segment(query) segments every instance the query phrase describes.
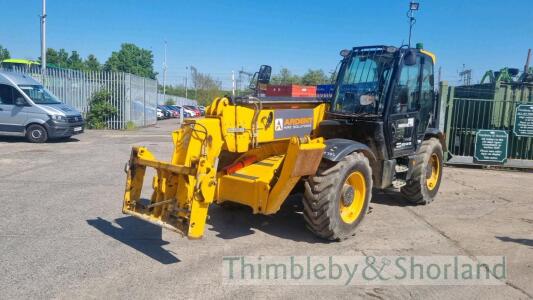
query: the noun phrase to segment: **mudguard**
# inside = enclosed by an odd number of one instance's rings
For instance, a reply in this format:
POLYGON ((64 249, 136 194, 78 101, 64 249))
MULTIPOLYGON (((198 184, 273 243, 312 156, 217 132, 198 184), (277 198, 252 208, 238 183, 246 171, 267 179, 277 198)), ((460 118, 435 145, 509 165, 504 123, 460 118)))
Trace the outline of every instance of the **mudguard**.
POLYGON ((371 162, 371 164, 377 160, 374 154, 368 146, 362 143, 356 141, 345 139, 336 138, 334 139, 325 140, 326 148, 324 152, 323 158, 333 162, 337 162, 343 159, 347 155, 356 151, 361 152, 367 156, 371 162))

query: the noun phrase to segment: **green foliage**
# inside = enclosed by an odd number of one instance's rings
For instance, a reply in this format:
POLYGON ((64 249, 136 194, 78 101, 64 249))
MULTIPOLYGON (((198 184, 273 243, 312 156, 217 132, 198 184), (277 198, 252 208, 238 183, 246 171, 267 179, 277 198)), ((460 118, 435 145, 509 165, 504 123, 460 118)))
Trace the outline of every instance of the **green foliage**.
POLYGON ((125 43, 121 45, 121 49, 117 52, 113 52, 110 57, 106 62, 104 68, 107 71, 116 71, 125 72, 144 77, 155 79, 157 73, 154 72, 153 63, 153 55, 152 51, 144 49, 130 43, 125 43))
POLYGON ((46 55, 47 60, 47 64, 52 64, 58 67, 63 68, 67 68, 69 67, 68 62, 69 56, 68 52, 64 49, 63 48, 59 49, 59 51, 56 50, 51 48, 47 48, 46 55))
POLYGON ((68 57, 67 62, 68 68, 77 70, 81 70, 84 69, 85 66, 82 59, 77 51, 72 51, 70 56, 68 57))
POLYGON ((100 63, 96 57, 92 54, 90 54, 84 62, 84 66, 86 70, 91 71, 98 71, 102 68, 100 63))
POLYGON ((117 114, 117 108, 112 105, 110 101, 111 99, 111 93, 106 90, 100 90, 93 95, 90 103, 90 107, 89 111, 87 115, 87 124, 89 128, 94 129, 102 129, 106 127, 106 120, 111 117, 117 114))
MULTIPOLYGON (((211 75, 198 72, 193 66, 191 69, 192 76, 191 77, 192 87, 188 87, 187 98, 186 96, 185 87, 180 85, 173 86, 171 85, 167 85, 165 90, 167 95, 173 95, 190 99, 197 100, 198 104, 206 106, 212 102, 214 98, 227 95, 231 95, 231 91, 223 90, 221 87, 222 83, 211 76, 211 75)), ((160 86, 158 91, 162 92, 162 86, 160 86)))
POLYGON ((323 70, 319 69, 314 70, 310 69, 301 77, 292 73, 288 68, 282 68, 278 74, 272 76, 271 80, 271 84, 278 85, 292 84, 315 85, 329 83, 330 79, 326 75, 323 70))
POLYGON ((94 71, 101 70, 101 66, 96 57, 92 54, 89 55, 86 60, 83 60, 80 55, 77 51, 73 51, 69 54, 65 49, 61 49, 57 50, 51 48, 47 48, 47 63, 61 68, 77 70, 94 71))
POLYGON ((0 63, 3 60, 8 59, 10 58, 10 54, 7 48, 4 48, 1 44, 0 47, 0 63))
POLYGON ((282 68, 279 73, 271 77, 271 84, 279 85, 282 84, 301 84, 301 78, 297 75, 293 75, 291 71, 290 70, 286 68, 282 68))
POLYGON ((319 69, 315 70, 309 69, 302 77, 300 82, 304 85, 315 85, 322 84, 330 82, 328 78, 325 74, 323 70, 319 69))
POLYGON ((165 101, 165 105, 174 105, 177 103, 172 99, 168 99, 165 101))
POLYGON ((125 130, 132 130, 136 129, 136 125, 135 124, 133 121, 128 121, 126 124, 125 130))

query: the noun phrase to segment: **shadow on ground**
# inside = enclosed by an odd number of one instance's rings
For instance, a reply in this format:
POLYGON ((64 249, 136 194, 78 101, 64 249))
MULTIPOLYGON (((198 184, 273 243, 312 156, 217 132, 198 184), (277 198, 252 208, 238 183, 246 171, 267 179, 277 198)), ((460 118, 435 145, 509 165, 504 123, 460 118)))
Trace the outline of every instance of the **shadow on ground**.
POLYGON ((527 246, 533 247, 533 239, 515 238, 513 238, 505 236, 496 236, 497 239, 504 242, 511 242, 521 244, 527 246))
POLYGON ((288 198, 276 214, 267 216, 265 215, 253 214, 251 209, 245 206, 240 206, 222 207, 218 205, 211 205, 209 212, 209 218, 207 222, 213 227, 208 229, 217 233, 216 236, 225 239, 233 239, 253 234, 257 231, 261 231, 271 235, 286 239, 298 241, 303 241, 311 243, 321 243, 328 242, 316 237, 306 228, 302 213, 303 209, 301 201, 301 195, 297 194, 288 198))
MULTIPOLYGON (((209 220, 206 222, 212 226, 209 230, 217 232, 216 236, 225 239, 233 239, 253 234, 258 230, 271 235, 286 239, 311 243, 328 243, 328 241, 318 238, 306 228, 305 221, 303 217, 303 206, 301 200, 302 194, 296 194, 288 198, 277 213, 269 216, 252 214, 252 210, 245 206, 236 206, 231 208, 227 208, 216 205, 212 205, 209 210, 209 220)), ((402 196, 398 193, 389 192, 385 193, 379 192, 374 192, 371 205, 371 208, 381 205, 400 206, 408 206, 413 205, 404 200, 402 196)))
POLYGON ((135 218, 130 216, 121 218, 114 220, 120 227, 116 226, 112 223, 99 217, 95 219, 87 220, 87 223, 103 233, 139 251, 163 264, 172 264, 181 261, 171 253, 163 248, 161 246, 169 244, 169 242, 162 240, 162 229, 157 226, 135 218))
MULTIPOLYGON (((27 137, 15 136, 4 136, 0 137, 0 142, 15 143, 31 143, 25 138, 27 137)), ((78 142, 80 141, 76 138, 71 137, 69 138, 50 139, 45 143, 52 143, 50 144, 59 143, 69 143, 78 142)))
POLYGON ((417 205, 407 201, 404 197, 399 191, 389 190, 380 190, 374 189, 371 204, 377 204, 391 206, 405 207, 410 206, 415 206, 417 205))

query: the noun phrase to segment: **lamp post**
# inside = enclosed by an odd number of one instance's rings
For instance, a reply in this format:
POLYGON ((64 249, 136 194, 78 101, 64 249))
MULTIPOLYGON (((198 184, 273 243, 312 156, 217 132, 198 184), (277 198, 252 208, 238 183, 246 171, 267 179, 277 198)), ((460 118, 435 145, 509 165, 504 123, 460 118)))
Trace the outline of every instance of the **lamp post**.
POLYGON ((409 10, 407 15, 409 20, 409 26, 410 24, 409 31, 409 40, 408 45, 410 49, 411 47, 411 41, 412 33, 412 29, 416 22, 416 20, 414 17, 414 12, 419 10, 419 2, 415 1, 411 1, 409 5, 409 10))

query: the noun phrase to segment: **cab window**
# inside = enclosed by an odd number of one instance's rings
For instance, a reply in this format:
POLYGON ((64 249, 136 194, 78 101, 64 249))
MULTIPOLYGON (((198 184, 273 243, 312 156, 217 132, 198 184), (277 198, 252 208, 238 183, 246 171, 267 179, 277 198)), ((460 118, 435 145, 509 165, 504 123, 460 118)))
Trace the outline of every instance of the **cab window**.
POLYGON ((419 105, 419 89, 420 71, 421 57, 416 58, 417 63, 411 66, 403 65, 396 87, 395 87, 392 99, 392 113, 402 113, 417 112, 419 105))
POLYGON ((9 85, 4 84, 0 84, 0 105, 14 105, 16 99, 23 96, 15 89, 15 88, 9 85))
POLYGON ((434 106, 434 73, 432 61, 428 57, 423 57, 422 74, 420 101, 420 121, 419 132, 424 132, 428 126, 431 119, 435 117, 434 114, 435 107, 434 106))

